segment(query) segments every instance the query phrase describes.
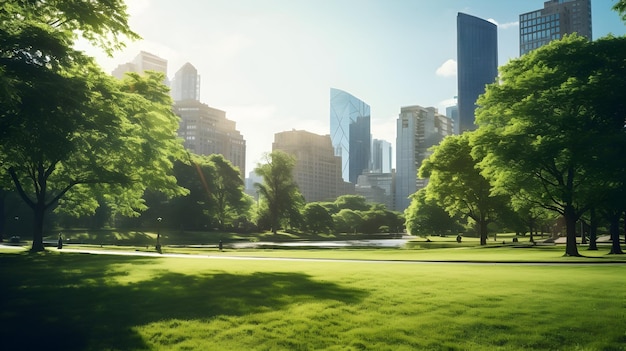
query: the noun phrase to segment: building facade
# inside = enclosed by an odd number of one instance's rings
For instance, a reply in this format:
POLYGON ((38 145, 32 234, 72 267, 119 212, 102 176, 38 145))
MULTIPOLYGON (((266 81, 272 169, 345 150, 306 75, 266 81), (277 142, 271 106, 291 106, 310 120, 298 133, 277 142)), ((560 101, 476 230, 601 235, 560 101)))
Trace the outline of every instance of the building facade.
POLYGON ((165 75, 165 82, 167 85, 167 60, 166 60, 155 55, 141 50, 140 53, 130 62, 118 65, 111 74, 118 79, 122 79, 125 73, 131 72, 138 73, 142 73, 145 71, 154 71, 162 73, 165 75))
POLYGON ((376 172, 374 171, 369 173, 365 173, 359 176, 355 190, 356 194, 364 197, 367 202, 382 204, 389 210, 393 210, 395 206, 394 203, 394 181, 395 174, 391 172, 387 173, 376 172))
POLYGON ((373 139, 372 144, 371 155, 372 153, 371 170, 372 172, 383 173, 391 173, 392 167, 392 153, 393 151, 391 143, 385 140, 373 139))
POLYGON ((356 184, 359 175, 369 170, 371 154, 370 111, 370 106, 357 98, 346 92, 338 89, 331 88, 330 93, 330 135, 335 154, 336 156, 340 156, 342 160, 342 176, 345 181, 356 184))
POLYGON ((418 178, 417 173, 423 161, 432 153, 428 149, 437 144, 446 136, 453 134, 453 123, 451 119, 438 113, 437 109, 433 107, 425 107, 417 106, 402 107, 397 123, 396 156, 395 199, 395 210, 404 211, 410 204, 409 196, 427 185, 427 180, 418 178))
POLYGON ((245 167, 246 143, 242 135, 236 129, 236 122, 226 119, 226 113, 195 100, 185 100, 175 102, 173 110, 181 119, 178 133, 180 137, 184 139, 184 147, 194 153, 200 155, 221 154, 235 166, 239 168, 242 179, 245 179, 245 167))
POLYGON ((566 34, 576 33, 592 41, 592 31, 591 0, 549 0, 544 3, 544 8, 519 15, 520 56, 546 44, 553 40, 561 39, 566 34))
POLYGON ((185 63, 175 74, 171 82, 171 96, 174 101, 191 100, 200 101, 200 77, 195 67, 189 63, 185 63))
POLYGON ((446 108, 446 116, 450 118, 452 120, 453 124, 453 133, 457 135, 460 134, 458 106, 457 105, 453 105, 446 108))
POLYGON ((345 194, 345 186, 341 172, 342 159, 335 155, 330 136, 315 134, 301 129, 276 133, 271 151, 280 150, 294 156, 296 160, 296 164, 294 168, 294 178, 306 202, 333 201, 339 196, 345 194))
POLYGON ((457 63, 458 97, 459 133, 476 128, 475 121, 476 99, 485 92, 485 86, 495 82, 498 72, 497 26, 491 22, 463 13, 458 13, 457 18, 457 63))

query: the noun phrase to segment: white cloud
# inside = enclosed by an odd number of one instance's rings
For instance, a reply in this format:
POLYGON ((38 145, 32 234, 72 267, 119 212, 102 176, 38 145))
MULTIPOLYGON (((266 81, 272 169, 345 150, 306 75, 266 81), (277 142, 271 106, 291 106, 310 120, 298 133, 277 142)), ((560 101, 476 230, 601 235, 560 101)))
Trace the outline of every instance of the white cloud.
POLYGON ((452 77, 457 75, 457 63, 454 59, 450 59, 446 61, 438 68, 437 67, 436 74, 439 76, 448 77, 452 77))

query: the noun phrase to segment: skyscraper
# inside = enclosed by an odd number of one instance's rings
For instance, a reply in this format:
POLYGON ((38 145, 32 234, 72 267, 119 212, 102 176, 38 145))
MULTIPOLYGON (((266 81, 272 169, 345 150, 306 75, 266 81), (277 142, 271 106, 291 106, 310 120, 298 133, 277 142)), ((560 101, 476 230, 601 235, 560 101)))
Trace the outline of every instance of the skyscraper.
POLYGON ((175 74, 171 82, 171 94, 174 101, 191 100, 200 101, 200 78, 195 67, 189 63, 185 63, 175 74))
POLYGON ((439 143, 445 136, 453 133, 451 119, 438 113, 434 107, 426 107, 414 106, 402 107, 397 123, 396 156, 395 201, 395 210, 404 211, 410 204, 409 196, 426 186, 426 180, 417 178, 417 173, 424 159, 430 155, 429 148, 439 143))
POLYGON ((296 160, 296 164, 294 168, 294 178, 302 194, 307 202, 328 201, 333 201, 339 196, 344 194, 344 183, 341 173, 341 158, 335 155, 329 135, 320 135, 301 130, 292 130, 275 134, 272 150, 281 150, 294 156, 296 160))
POLYGON ((163 73, 166 77, 164 78, 167 84, 167 60, 166 60, 155 55, 141 50, 140 53, 130 62, 118 65, 112 73, 113 76, 119 79, 123 78, 123 75, 128 72, 142 73, 145 71, 154 71, 163 73))
POLYGON ((371 171, 379 173, 391 173, 392 165, 392 147, 390 142, 384 140, 374 139, 373 138, 371 154, 372 152, 372 160, 371 171))
POLYGON ((358 176, 369 169, 371 147, 370 120, 370 106, 357 98, 346 92, 338 89, 331 88, 330 93, 330 135, 333 147, 337 156, 341 156, 342 160, 342 176, 345 181, 356 184, 358 176))
POLYGON ((479 95, 484 94, 486 85, 495 82, 498 72, 497 26, 491 22, 463 13, 458 13, 457 20, 457 51, 458 79, 458 98, 459 132, 475 129, 475 117, 476 101, 479 95))
POLYGON ((202 155, 221 154, 235 166, 239 168, 242 179, 245 179, 245 159, 246 145, 245 141, 240 133, 236 128, 236 122, 227 119, 225 112, 211 107, 196 100, 185 100, 175 102, 174 107, 174 112, 181 118, 178 135, 184 139, 184 147, 196 154, 202 155))
POLYGON ((450 118, 453 122, 453 133, 458 135, 460 133, 459 120, 458 105, 454 105, 446 108, 446 116, 450 118))
POLYGON ((576 33, 589 39, 592 40, 592 31, 591 0, 550 0, 544 2, 544 8, 519 15, 520 56, 548 43, 553 40, 562 38, 566 34, 576 33))

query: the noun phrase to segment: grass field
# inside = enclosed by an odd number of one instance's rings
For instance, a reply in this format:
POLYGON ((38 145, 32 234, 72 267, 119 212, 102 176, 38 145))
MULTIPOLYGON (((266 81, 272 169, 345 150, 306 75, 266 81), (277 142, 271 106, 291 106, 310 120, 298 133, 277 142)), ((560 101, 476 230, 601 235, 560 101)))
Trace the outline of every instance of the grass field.
MULTIPOLYGON (((511 350, 626 350, 626 265, 544 265, 448 264, 392 262, 249 260, 206 258, 137 257, 76 254, 51 251, 45 254, 33 255, 4 251, 0 255, 0 341, 2 349, 99 350, 511 350)), ((352 250, 313 250, 340 258, 352 250)), ((310 250, 288 250, 294 255, 310 255, 310 250)), ((213 255, 233 256, 233 252, 212 251, 213 255)), ((407 252, 415 250, 369 250, 374 252, 407 252)), ((493 255, 512 248, 491 248, 493 255)), ((271 253, 279 250, 264 250, 253 254, 271 253)), ((487 251, 469 248, 464 251, 487 251)), ((420 250, 430 252, 451 250, 420 250)))

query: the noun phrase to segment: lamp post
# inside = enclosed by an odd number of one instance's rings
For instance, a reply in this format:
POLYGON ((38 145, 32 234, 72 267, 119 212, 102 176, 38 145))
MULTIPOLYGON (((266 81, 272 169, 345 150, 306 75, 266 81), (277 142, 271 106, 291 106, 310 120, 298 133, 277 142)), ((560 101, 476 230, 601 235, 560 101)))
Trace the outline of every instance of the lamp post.
POLYGON ((159 217, 157 219, 157 232, 156 251, 160 253, 161 253, 160 233, 160 226, 162 219, 163 218, 159 217))

